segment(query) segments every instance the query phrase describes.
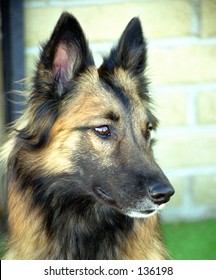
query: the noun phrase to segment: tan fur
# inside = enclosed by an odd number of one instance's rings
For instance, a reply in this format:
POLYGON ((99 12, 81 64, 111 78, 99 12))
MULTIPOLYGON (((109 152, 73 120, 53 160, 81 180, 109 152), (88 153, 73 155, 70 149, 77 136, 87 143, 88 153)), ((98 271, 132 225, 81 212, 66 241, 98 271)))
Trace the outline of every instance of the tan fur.
POLYGON ((8 198, 8 204, 9 212, 8 221, 10 225, 10 232, 9 245, 10 249, 3 258, 6 259, 43 259, 43 252, 40 248, 44 248, 45 251, 49 250, 49 241, 42 228, 41 219, 38 210, 34 210, 30 209, 29 200, 31 194, 27 192, 23 195, 17 192, 17 188, 16 183, 10 186, 8 198), (37 245, 40 244, 40 247, 37 245))
MULTIPOLYGON (((160 201, 150 195, 151 184, 170 184, 154 160, 149 133, 149 124, 156 128, 157 120, 150 112, 150 103, 145 90, 145 79, 141 76, 139 67, 142 61, 142 75, 145 67, 142 54, 144 50, 144 42, 140 33, 138 23, 134 23, 141 40, 135 40, 130 53, 127 46, 128 42, 123 43, 125 34, 120 41, 116 65, 110 70, 106 63, 98 69, 85 57, 88 52, 85 41, 78 25, 70 15, 64 13, 50 40, 46 46, 38 66, 36 80, 28 100, 27 107, 19 121, 12 126, 12 130, 0 152, 1 174, 8 180, 8 202, 9 248, 4 259, 86 259, 91 258, 134 260, 145 259, 166 259, 168 255, 161 239, 157 214, 149 217, 149 214, 159 209, 160 201), (112 132, 109 140, 97 134, 98 127, 108 127, 112 132), (93 246, 94 255, 86 246, 86 240, 94 239, 93 246), (77 32, 71 30, 70 21, 74 24, 77 32), (132 62, 138 64, 137 68, 131 69, 132 62), (64 239, 60 239, 60 233, 64 234, 64 239), (101 240, 96 239, 102 233, 101 240), (67 22, 68 30, 64 29, 67 22), (126 61, 119 62, 120 58, 126 61)), ((111 58, 110 66, 114 63, 111 58)), ((129 33, 134 30, 129 28, 129 33)))
POLYGON ((167 259, 168 255, 166 250, 161 240, 160 240, 158 224, 158 219, 156 215, 146 219, 144 221, 141 219, 137 219, 134 231, 131 235, 129 239, 127 240, 127 244, 125 249, 123 253, 122 259, 135 260, 140 260, 144 259, 153 260, 167 259))

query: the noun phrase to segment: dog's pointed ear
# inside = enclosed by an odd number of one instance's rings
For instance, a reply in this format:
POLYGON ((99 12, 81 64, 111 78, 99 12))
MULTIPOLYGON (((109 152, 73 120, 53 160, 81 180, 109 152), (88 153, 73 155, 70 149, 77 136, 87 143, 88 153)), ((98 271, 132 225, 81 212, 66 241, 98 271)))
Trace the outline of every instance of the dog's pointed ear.
POLYGON ((125 70, 130 71, 133 75, 137 75, 142 74, 146 67, 147 58, 146 57, 146 43, 143 34, 140 19, 135 17, 129 23, 125 29, 116 47, 112 49, 111 53, 108 57, 104 59, 104 62, 101 67, 101 70, 107 70, 111 73, 115 67, 121 67, 125 70))
POLYGON ((43 91, 54 94, 56 97, 60 97, 67 91, 68 83, 87 67, 94 64, 93 58, 89 49, 85 36, 79 23, 71 14, 64 12, 58 21, 49 41, 45 45, 42 50, 35 78, 36 92, 42 93, 43 91))

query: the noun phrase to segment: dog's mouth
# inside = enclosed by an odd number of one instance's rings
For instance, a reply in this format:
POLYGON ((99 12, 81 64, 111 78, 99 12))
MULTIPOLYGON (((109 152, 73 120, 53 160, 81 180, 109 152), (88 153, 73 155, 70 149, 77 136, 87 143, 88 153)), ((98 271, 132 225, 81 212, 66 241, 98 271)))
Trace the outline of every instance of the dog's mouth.
POLYGON ((156 213, 159 208, 161 208, 160 206, 158 207, 152 205, 147 206, 146 204, 146 209, 142 206, 140 205, 141 210, 139 207, 135 207, 135 209, 131 208, 124 209, 118 205, 118 204, 109 193, 105 190, 99 187, 94 187, 93 189, 96 196, 100 201, 111 206, 111 207, 115 208, 126 215, 131 217, 138 218, 143 218, 148 217, 156 213))
POLYGON ((149 215, 155 212, 157 210, 155 209, 147 209, 149 210, 145 210, 139 211, 140 214, 149 215))
POLYGON ((93 187, 94 192, 98 198, 106 203, 113 205, 113 206, 117 204, 116 203, 115 201, 110 194, 101 188, 99 187, 95 187, 94 189, 93 187))

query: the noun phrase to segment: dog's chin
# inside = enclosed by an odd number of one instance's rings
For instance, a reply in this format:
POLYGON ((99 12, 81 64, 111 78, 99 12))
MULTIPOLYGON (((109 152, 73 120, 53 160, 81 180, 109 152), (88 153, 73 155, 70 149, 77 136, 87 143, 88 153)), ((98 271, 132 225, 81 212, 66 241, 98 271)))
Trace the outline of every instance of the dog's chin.
POLYGON ((141 210, 133 209, 128 209, 126 212, 125 210, 125 215, 126 215, 133 218, 147 218, 152 216, 156 214, 160 210, 163 208, 165 204, 163 204, 159 206, 155 206, 154 208, 141 210))
POLYGON ((125 214, 126 215, 133 218, 147 218, 152 216, 156 214, 157 212, 157 210, 153 210, 141 211, 132 210, 128 210, 125 214))

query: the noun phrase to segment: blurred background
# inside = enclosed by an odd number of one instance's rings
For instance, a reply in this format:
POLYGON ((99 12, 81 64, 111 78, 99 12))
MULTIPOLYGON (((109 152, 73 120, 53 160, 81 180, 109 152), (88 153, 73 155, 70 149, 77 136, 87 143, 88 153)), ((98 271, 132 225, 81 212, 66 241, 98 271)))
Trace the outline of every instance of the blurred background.
MULTIPOLYGON (((216 259, 216 107, 216 0, 142 0, 138 1, 104 0, 27 0, 23 1, 9 0, 2 0, 1 6, 0 57, 0 141, 6 124, 18 117, 18 112, 22 107, 22 98, 10 92, 13 89, 22 91, 22 85, 13 82, 33 75, 41 44, 48 38, 62 11, 66 10, 72 13, 77 17, 83 28, 89 41, 97 66, 101 63, 103 54, 108 53, 111 47, 117 40, 132 17, 137 16, 141 19, 144 33, 148 43, 148 68, 146 74, 151 81, 150 91, 155 103, 155 113, 160 121, 160 126, 156 134, 155 156, 158 162, 169 178, 176 190, 176 194, 162 213, 162 226, 165 240, 171 255, 175 259, 216 259)), ((0 187, 0 232, 4 233, 5 195, 5 190, 0 187)))

